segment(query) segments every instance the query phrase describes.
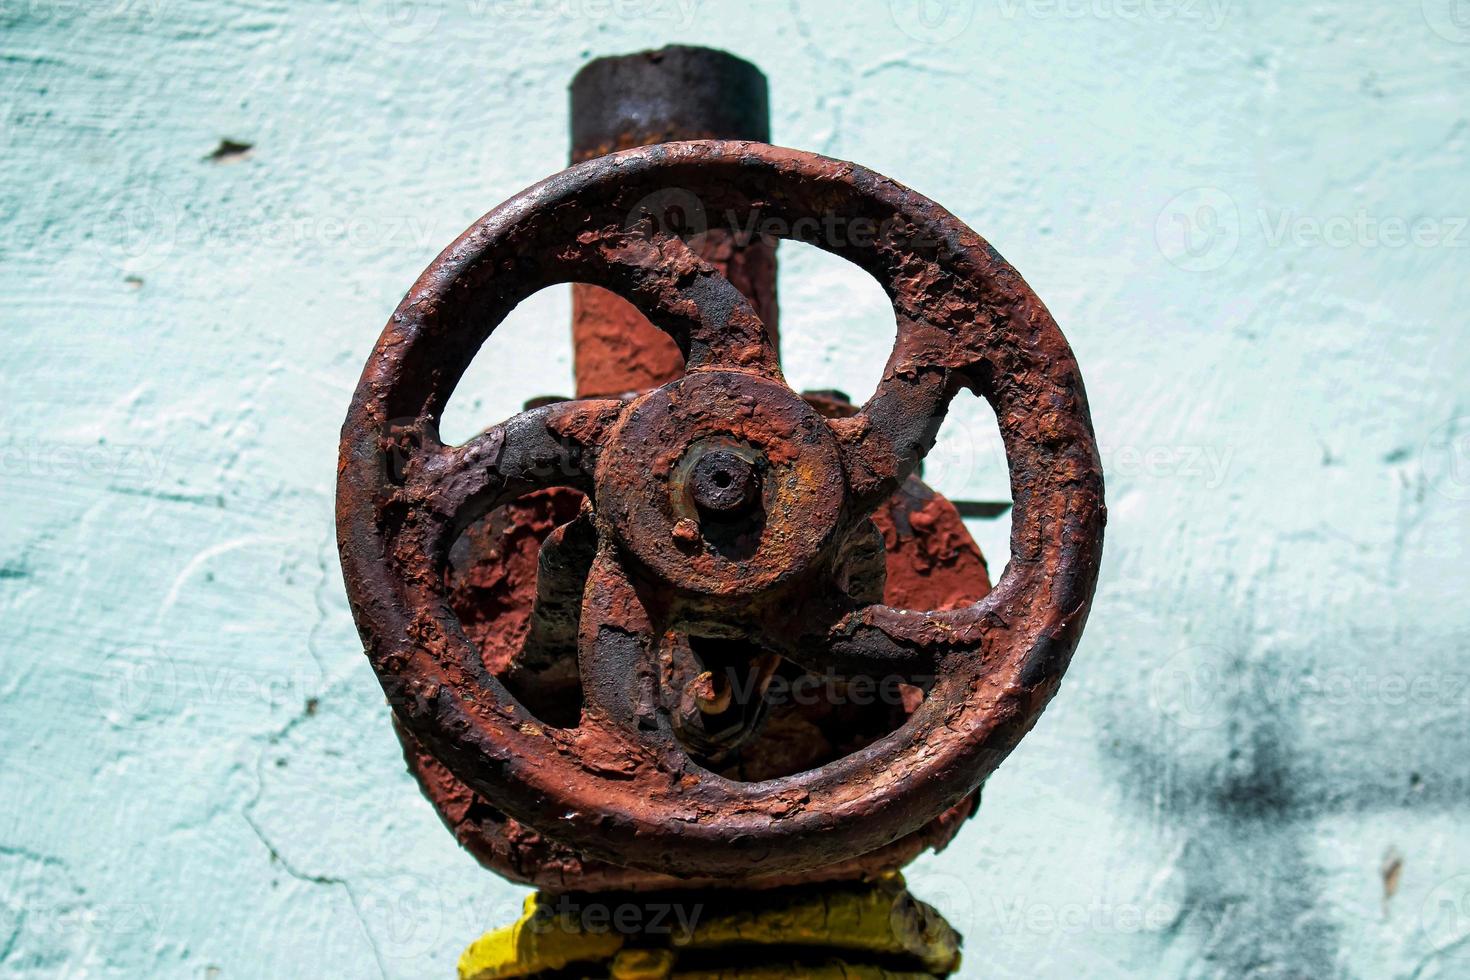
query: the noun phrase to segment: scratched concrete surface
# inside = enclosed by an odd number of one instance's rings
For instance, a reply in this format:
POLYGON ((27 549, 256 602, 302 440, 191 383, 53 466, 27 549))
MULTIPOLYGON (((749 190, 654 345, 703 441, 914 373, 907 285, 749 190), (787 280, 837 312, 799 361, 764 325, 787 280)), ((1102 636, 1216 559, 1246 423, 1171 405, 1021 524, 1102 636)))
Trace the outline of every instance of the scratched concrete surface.
MULTIPOLYGON (((473 218, 564 160, 566 81, 584 58, 678 41, 722 45, 759 62, 771 77, 777 141, 864 162, 942 201, 992 241, 1047 299, 1083 363, 1107 466, 1111 513, 1106 568, 1088 634, 1059 700, 989 787, 983 811, 945 855, 921 860, 910 881, 968 935, 967 977, 1470 977, 1470 386, 1470 181, 1470 10, 1463 1, 1126 0, 721 4, 708 0, 458 0, 327 4, 162 0, 0 1, 4 133, 0 169, 5 394, 0 412, 0 975, 19 977, 447 977, 463 944, 514 915, 521 896, 456 849, 406 775, 344 602, 332 537, 336 431, 363 360, 390 309, 427 261, 473 218)), ((782 258, 784 352, 795 384, 869 391, 892 332, 874 285, 824 257, 787 248, 782 258)), ((557 289, 519 309, 461 389, 447 427, 461 435, 511 414, 525 397, 570 390, 566 295, 557 289)), ((973 403, 952 415, 929 472, 951 496, 990 499, 1007 492, 992 421, 973 403)), ((973 526, 1000 568, 1004 522, 973 526)))

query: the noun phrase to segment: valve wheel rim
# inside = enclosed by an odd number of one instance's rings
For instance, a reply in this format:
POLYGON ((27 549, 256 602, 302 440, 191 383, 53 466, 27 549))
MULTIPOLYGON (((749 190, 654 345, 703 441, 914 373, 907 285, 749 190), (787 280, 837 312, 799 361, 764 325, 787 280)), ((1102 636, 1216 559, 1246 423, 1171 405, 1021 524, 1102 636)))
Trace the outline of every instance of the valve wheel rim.
POLYGON ((391 317, 363 373, 343 430, 338 485, 338 537, 349 598, 371 662, 401 722, 463 781, 527 826, 613 863, 679 874, 802 870, 875 849, 922 826, 974 790, 1034 724, 1071 659, 1095 590, 1105 516, 1100 466, 1080 375, 1061 331, 1029 287, 984 240, 928 199, 858 165, 756 143, 695 140, 630 150, 580 164, 524 191, 478 221, 430 265, 391 317), (781 380, 773 348, 747 301, 673 234, 652 226, 642 202, 672 189, 689 191, 711 212, 774 217, 788 236, 832 251, 874 274, 893 300, 899 331, 879 388, 854 417, 828 421, 846 491, 835 536, 891 493, 929 448, 952 395, 964 385, 990 400, 1001 426, 1014 497, 1011 560, 995 590, 973 606, 937 613, 851 605, 835 594, 800 610, 807 623, 783 622, 766 638, 800 652, 815 643, 828 664, 846 670, 896 669, 926 660, 937 669, 930 695, 902 727, 863 749, 810 771, 762 782, 737 783, 699 768, 679 747, 649 692, 649 662, 667 610, 630 570, 616 530, 598 513, 603 542, 588 580, 579 650, 587 706, 581 728, 557 731, 537 722, 485 668, 448 605, 443 569, 455 533, 477 515, 541 485, 571 486, 597 499, 601 448, 626 420, 628 402, 580 399, 525 412, 455 448, 437 442, 435 423, 475 352, 515 304, 545 286, 580 280, 619 292, 680 342, 692 376, 703 372, 781 380), (827 215, 846 221, 852 231, 882 221, 889 238, 821 238, 827 215))

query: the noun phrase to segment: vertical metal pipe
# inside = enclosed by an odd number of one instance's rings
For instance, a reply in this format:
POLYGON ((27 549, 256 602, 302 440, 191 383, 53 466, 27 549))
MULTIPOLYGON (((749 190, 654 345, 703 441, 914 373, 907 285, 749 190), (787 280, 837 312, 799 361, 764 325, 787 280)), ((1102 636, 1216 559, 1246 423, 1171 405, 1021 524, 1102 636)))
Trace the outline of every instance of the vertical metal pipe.
MULTIPOLYGON (((728 53, 708 48, 672 46, 654 51, 597 59, 584 66, 571 81, 571 161, 575 163, 618 150, 667 141, 698 139, 770 140, 768 87, 764 75, 753 65, 728 53)), ((657 386, 683 373, 682 358, 673 342, 624 299, 592 285, 573 285, 574 365, 578 397, 610 396, 657 386)), ((748 297, 778 343, 775 245, 737 240, 725 229, 713 228, 692 243, 748 297)))

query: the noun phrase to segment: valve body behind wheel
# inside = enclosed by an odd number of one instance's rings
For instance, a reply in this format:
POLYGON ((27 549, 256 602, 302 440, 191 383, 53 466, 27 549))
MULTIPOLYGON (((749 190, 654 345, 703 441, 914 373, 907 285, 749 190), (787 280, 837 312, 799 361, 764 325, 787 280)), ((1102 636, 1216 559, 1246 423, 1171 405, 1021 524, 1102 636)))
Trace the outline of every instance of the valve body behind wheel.
MULTIPOLYGON (((538 565, 546 569, 541 581, 563 572, 564 547, 550 563, 542 558, 545 541, 576 518, 583 498, 576 491, 552 488, 497 509, 466 530, 449 574, 452 604, 492 674, 516 686, 521 701, 536 701, 538 717, 575 722, 581 707, 574 643, 550 655, 528 640, 538 591, 538 565)), ((902 867, 925 850, 944 848, 979 805, 978 791, 912 835, 881 849, 802 874, 754 874, 746 879, 684 880, 592 859, 509 818, 459 780, 400 725, 395 725, 410 769, 446 825, 482 865, 509 879, 550 891, 650 890, 701 885, 755 888, 872 877, 902 867)), ((737 715, 727 733, 734 748, 722 756, 716 770, 730 779, 770 779, 814 767, 899 727, 923 696, 921 688, 893 675, 854 693, 843 678, 790 670, 769 701, 755 691, 757 667, 743 663, 732 687, 752 693, 726 713, 737 715)), ((885 552, 881 601, 903 608, 955 608, 981 599, 991 588, 985 561, 954 507, 914 476, 873 515, 885 552)), ((813 400, 818 409, 843 413, 844 406, 826 398, 813 400)), ((673 707, 701 719, 704 714, 697 704, 673 707)), ((688 658, 688 641, 674 648, 688 658)), ((572 577, 579 591, 585 578, 572 577)))
POLYGON ((394 314, 365 370, 343 431, 338 500, 339 544, 354 616, 425 785, 443 809, 476 810, 496 869, 541 884, 540 871, 516 865, 531 849, 497 851, 495 843, 527 832, 587 870, 630 869, 617 888, 643 875, 758 882, 790 880, 866 859, 881 867, 943 837, 972 806, 971 796, 1031 726, 1055 691, 1080 636, 1095 588, 1104 519, 1100 466, 1079 372, 1064 339, 1030 287, 976 234, 928 199, 855 165, 757 143, 698 141, 627 150, 580 164, 526 191, 486 216, 435 260, 394 314), (899 334, 876 393, 855 410, 824 415, 786 386, 770 333, 749 300, 690 246, 697 233, 655 220, 647 205, 674 190, 694 196, 702 214, 727 217, 729 235, 755 226, 835 252, 874 275, 893 300, 899 334), (582 399, 533 408, 457 447, 437 440, 437 420, 475 351, 513 306, 539 288, 571 281, 622 295, 676 342, 686 373, 635 397, 582 399), (1014 502, 1010 563, 992 591, 982 577, 952 595, 897 594, 890 539, 941 504, 914 477, 954 395, 966 388, 991 402, 1006 449, 1014 502), (522 541, 537 554, 536 594, 519 648, 505 654, 473 640, 483 606, 457 601, 481 567, 463 530, 536 494, 548 538, 522 541), (895 678, 887 725, 838 719, 830 756, 776 762, 755 752, 764 727, 791 721, 767 702, 778 679, 829 677, 845 695, 895 678), (876 233, 823 236, 833 220, 876 233))

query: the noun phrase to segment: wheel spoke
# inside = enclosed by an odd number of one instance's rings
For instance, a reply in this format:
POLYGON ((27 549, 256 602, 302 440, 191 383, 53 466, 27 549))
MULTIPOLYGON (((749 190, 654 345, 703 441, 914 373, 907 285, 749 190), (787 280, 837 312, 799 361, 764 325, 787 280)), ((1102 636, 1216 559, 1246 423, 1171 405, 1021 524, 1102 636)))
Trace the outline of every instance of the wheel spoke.
POLYGON ((720 271, 704 260, 679 238, 669 235, 649 237, 631 232, 599 241, 597 253, 600 284, 617 290, 634 303, 654 324, 674 338, 685 355, 687 369, 716 368, 753 371, 775 379, 781 379, 778 357, 768 331, 750 302, 720 271))
POLYGON ((656 696, 656 647, 663 630, 654 624, 616 556, 605 546, 594 559, 585 587, 579 632, 578 653, 584 700, 583 727, 608 728, 633 738, 658 728, 656 696))
POLYGON ((842 677, 874 677, 915 672, 925 666, 927 655, 921 644, 904 644, 879 631, 875 632, 866 621, 872 610, 886 607, 862 603, 834 590, 814 596, 792 608, 789 614, 764 625, 761 631, 763 642, 806 670, 816 674, 835 674, 842 677))
POLYGON ((997 601, 984 600, 959 609, 936 611, 910 611, 881 604, 829 603, 821 616, 814 615, 794 643, 787 642, 786 656, 814 673, 832 673, 845 678, 866 677, 878 682, 893 676, 910 677, 952 669, 954 657, 986 661, 991 650, 1002 648, 1001 639, 1007 636, 1005 621, 995 614, 997 601))
POLYGON ((553 529, 540 546, 535 581, 536 592, 524 645, 510 666, 512 679, 527 678, 530 683, 540 674, 574 658, 580 619, 581 596, 597 548, 597 538, 591 509, 584 499, 581 512, 569 522, 553 529))
POLYGON ((853 496, 850 509, 855 517, 865 516, 894 493, 915 470, 934 443, 953 394, 950 372, 942 368, 915 366, 900 339, 893 352, 876 392, 855 415, 829 423, 837 434, 853 496))
POLYGON ((591 494, 593 470, 601 437, 620 411, 623 403, 613 400, 578 400, 552 404, 521 413, 486 430, 460 446, 445 446, 429 433, 428 427, 415 424, 387 435, 390 479, 397 459, 401 459, 401 487, 397 496, 408 504, 411 518, 443 529, 444 535, 451 535, 499 504, 536 489, 563 485, 591 494))

